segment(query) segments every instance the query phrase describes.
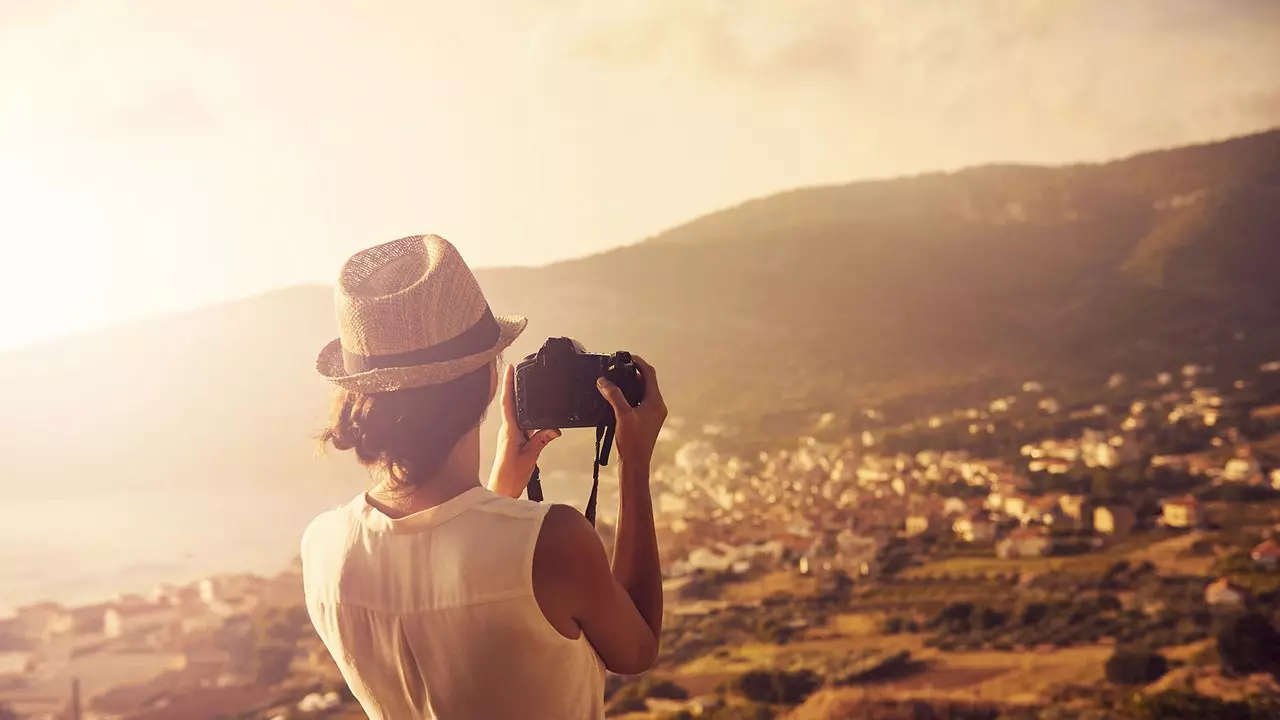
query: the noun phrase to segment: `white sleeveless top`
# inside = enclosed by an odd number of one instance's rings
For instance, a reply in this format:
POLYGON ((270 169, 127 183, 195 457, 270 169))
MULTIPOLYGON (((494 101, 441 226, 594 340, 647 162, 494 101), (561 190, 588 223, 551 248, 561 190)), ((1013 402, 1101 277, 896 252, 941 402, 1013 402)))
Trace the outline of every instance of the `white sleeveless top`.
POLYGON ((535 599, 532 582, 533 551, 549 505, 507 498, 479 486, 433 508, 394 520, 369 505, 363 493, 345 506, 321 514, 307 527, 301 544, 306 605, 316 629, 366 713, 372 720, 545 718, 549 720, 597 719, 603 717, 604 666, 584 635, 567 640, 544 617, 535 599))

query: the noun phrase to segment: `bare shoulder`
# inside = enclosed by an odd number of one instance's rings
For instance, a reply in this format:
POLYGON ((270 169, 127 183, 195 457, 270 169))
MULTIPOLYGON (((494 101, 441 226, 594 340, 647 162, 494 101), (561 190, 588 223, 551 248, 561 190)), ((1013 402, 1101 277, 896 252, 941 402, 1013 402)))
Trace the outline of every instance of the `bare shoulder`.
POLYGON ((532 575, 534 594, 541 611, 550 624, 564 637, 575 638, 581 630, 577 619, 591 601, 595 585, 610 576, 602 545, 592 525, 574 508, 563 505, 552 505, 548 509, 536 542, 532 575))
MULTIPOLYGON (((535 553, 535 564, 541 555, 547 560, 556 559, 581 561, 586 557, 596 552, 602 552, 603 548, 593 526, 574 508, 566 505, 554 504, 548 508, 537 542, 535 553)), ((556 566, 571 568, 578 562, 554 562, 556 566)))

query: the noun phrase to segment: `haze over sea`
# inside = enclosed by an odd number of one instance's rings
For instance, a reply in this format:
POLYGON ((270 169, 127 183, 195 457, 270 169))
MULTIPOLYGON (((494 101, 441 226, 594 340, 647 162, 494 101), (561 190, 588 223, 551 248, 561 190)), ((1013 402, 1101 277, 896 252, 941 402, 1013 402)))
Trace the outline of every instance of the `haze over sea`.
MULTIPOLYGON (((302 530, 318 511, 348 501, 361 489, 356 479, 346 488, 320 488, 305 495, 283 490, 243 496, 211 490, 153 499, 105 494, 63 507, 50 502, 25 501, 7 502, 0 509, 0 618, 19 607, 44 600, 70 605, 90 604, 130 593, 146 594, 159 583, 188 583, 215 573, 232 572, 272 574, 281 570, 295 557, 302 530), (194 522, 189 512, 172 519, 166 511, 175 501, 204 510, 194 522)), ((589 489, 590 476, 571 478, 551 472, 545 482, 548 499, 582 505, 589 489)), ((601 501, 603 517, 609 496, 606 491, 601 501)))

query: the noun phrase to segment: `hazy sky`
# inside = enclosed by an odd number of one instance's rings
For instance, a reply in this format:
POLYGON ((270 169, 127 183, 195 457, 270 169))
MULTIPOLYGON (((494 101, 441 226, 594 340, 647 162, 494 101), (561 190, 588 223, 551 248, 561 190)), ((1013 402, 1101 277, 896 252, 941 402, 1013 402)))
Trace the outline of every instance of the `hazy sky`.
POLYGON ((425 230, 450 237, 474 265, 539 264, 634 241, 716 208, 786 188, 1004 160, 1053 162, 1103 158, 1147 148, 1223 137, 1280 125, 1280 3, 1269 0, 1009 0, 1005 2, 897 0, 573 0, 410 2, 311 0, 0 0, 0 345, 12 345, 141 314, 192 306, 300 282, 330 282, 344 257, 364 246, 425 230))

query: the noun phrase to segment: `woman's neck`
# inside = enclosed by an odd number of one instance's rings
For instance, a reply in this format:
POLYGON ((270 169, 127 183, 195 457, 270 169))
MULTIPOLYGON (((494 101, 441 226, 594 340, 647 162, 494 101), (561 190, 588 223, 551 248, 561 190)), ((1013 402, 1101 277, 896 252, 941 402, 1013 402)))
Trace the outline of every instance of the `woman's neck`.
POLYGON ((437 506, 471 489, 481 486, 479 473, 480 457, 479 427, 461 438, 439 470, 430 477, 406 477, 402 484, 383 478, 368 491, 367 496, 378 509, 391 516, 404 516, 437 506))

